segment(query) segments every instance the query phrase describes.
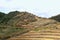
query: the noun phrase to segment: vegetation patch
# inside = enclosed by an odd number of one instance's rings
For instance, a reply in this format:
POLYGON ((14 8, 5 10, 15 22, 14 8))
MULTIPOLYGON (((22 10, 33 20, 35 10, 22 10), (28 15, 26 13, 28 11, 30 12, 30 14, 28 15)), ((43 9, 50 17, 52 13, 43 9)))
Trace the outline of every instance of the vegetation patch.
POLYGON ((4 28, 5 27, 1 28, 0 29, 0 38, 4 38, 7 37, 18 34, 19 33, 21 33, 26 30, 26 28, 22 28, 14 27, 8 27, 4 28))

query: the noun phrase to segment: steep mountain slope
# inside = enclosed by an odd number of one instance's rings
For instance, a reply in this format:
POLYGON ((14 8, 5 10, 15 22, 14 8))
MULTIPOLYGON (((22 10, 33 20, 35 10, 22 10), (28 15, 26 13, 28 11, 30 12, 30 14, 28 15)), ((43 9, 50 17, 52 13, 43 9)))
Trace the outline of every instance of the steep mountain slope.
POLYGON ((4 17, 5 13, 0 12, 0 19, 4 17))
POLYGON ((26 12, 12 11, 14 12, 10 12, 10 13, 5 15, 2 20, 0 24, 0 39, 3 40, 4 40, 13 36, 16 36, 16 34, 22 34, 29 31, 31 28, 32 27, 26 27, 27 23, 28 25, 29 23, 37 21, 38 20, 34 17, 38 17, 30 13, 26 12), (24 24, 25 26, 23 26, 24 24))
POLYGON ((38 18, 36 17, 38 20, 27 25, 28 26, 29 25, 33 26, 32 30, 31 30, 28 32, 21 35, 15 36, 17 37, 13 37, 7 40, 60 40, 60 23, 54 20, 50 19, 42 18, 38 18))
POLYGON ((3 18, 6 14, 2 12, 0 12, 0 24, 3 18))
POLYGON ((52 17, 49 18, 52 19, 53 19, 59 22, 60 22, 60 14, 52 17))
POLYGON ((21 12, 17 11, 13 11, 11 12, 10 12, 4 16, 2 21, 1 22, 1 23, 7 25, 5 24, 12 25, 16 25, 13 23, 20 22, 17 24, 21 23, 19 24, 24 24, 24 21, 26 25, 27 24, 30 22, 36 21, 35 17, 36 16, 32 14, 27 12, 21 12))
POLYGON ((16 26, 20 27, 19 26, 28 24, 28 23, 36 21, 38 19, 35 18, 36 16, 30 13, 26 12, 19 12, 21 13, 15 16, 10 20, 6 23, 9 25, 16 26))
POLYGON ((56 20, 44 18, 38 17, 30 13, 26 12, 12 11, 14 12, 11 12, 8 14, 3 15, 3 18, 1 22, 0 23, 0 40, 60 40, 60 22, 57 22, 56 20))

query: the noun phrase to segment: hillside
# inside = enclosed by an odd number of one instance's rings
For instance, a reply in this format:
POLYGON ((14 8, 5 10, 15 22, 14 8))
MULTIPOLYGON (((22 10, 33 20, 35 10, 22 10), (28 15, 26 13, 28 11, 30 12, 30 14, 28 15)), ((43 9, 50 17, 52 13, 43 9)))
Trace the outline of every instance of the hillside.
POLYGON ((3 18, 6 14, 2 12, 0 12, 0 24, 3 18))
POLYGON ((7 40, 60 40, 60 30, 59 32, 60 28, 59 25, 60 27, 60 23, 56 21, 51 19, 41 18, 36 18, 39 19, 35 22, 33 22, 27 25, 32 25, 33 26, 32 30, 31 30, 28 32, 21 35, 19 35, 15 37, 13 37, 7 40))
POLYGON ((26 25, 32 22, 34 22, 38 20, 35 18, 36 16, 30 13, 26 12, 12 11, 14 12, 9 12, 9 13, 4 15, 3 17, 4 18, 0 20, 2 20, 0 23, 0 38, 1 40, 9 38, 12 36, 15 36, 17 34, 21 34, 30 30, 32 28, 28 27, 24 27, 23 25, 26 25), (16 34, 16 32, 17 32, 17 33, 16 34))
POLYGON ((3 17, 3 20, 0 22, 4 24, 8 24, 9 26, 10 24, 12 25, 13 24, 17 22, 19 22, 18 24, 20 23, 21 24, 22 23, 23 24, 23 22, 25 22, 25 24, 28 24, 30 20, 30 22, 36 21, 36 19, 35 19, 35 15, 32 14, 27 12, 19 12, 19 11, 13 11, 13 12, 10 12, 3 17), (18 21, 21 21, 21 22, 18 21), (11 23, 13 23, 11 24, 11 23), (28 22, 27 22, 28 21, 28 22))
POLYGON ((45 18, 39 17, 28 12, 23 12, 15 11, 11 11, 13 12, 9 12, 9 13, 4 15, 3 17, 4 18, 0 20, 2 20, 0 23, 0 40, 60 40, 60 22, 57 21, 52 19, 45 18))
POLYGON ((52 19, 53 19, 59 22, 60 22, 60 14, 52 17, 49 18, 52 19))

